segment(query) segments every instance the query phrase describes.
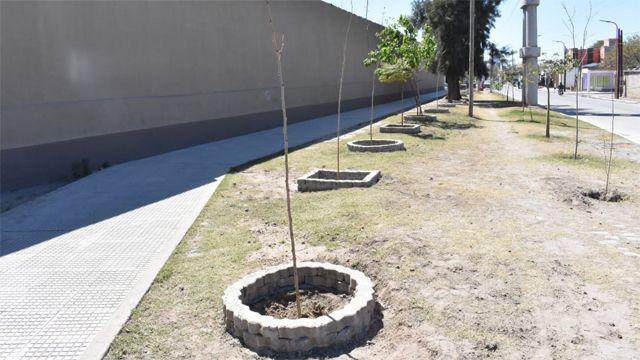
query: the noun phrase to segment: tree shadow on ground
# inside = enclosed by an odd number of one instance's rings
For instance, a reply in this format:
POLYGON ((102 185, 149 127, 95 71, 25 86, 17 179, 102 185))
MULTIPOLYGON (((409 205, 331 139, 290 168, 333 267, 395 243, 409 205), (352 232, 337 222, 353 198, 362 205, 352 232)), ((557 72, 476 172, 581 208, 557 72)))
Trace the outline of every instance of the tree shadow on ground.
POLYGON ((501 100, 474 100, 474 106, 476 106, 482 108, 499 108, 514 107, 521 106, 520 102, 507 101, 501 100))
POLYGON ((431 126, 436 127, 447 130, 466 130, 472 128, 480 128, 482 127, 471 123, 466 123, 450 122, 437 120, 421 121, 417 120, 413 120, 409 123, 417 123, 426 126, 431 126))
POLYGON ((473 128, 480 128, 482 127, 471 123, 459 123, 453 122, 439 121, 437 120, 432 122, 431 121, 430 125, 436 127, 447 130, 465 130, 473 128))
POLYGON ((357 348, 365 345, 377 335, 384 326, 383 320, 384 316, 383 311, 384 309, 380 303, 376 300, 372 316, 373 318, 370 326, 368 330, 360 335, 356 340, 348 343, 302 353, 294 353, 290 354, 286 353, 278 353, 271 351, 262 351, 257 354, 275 359, 292 359, 309 358, 326 359, 335 358, 343 355, 351 359, 359 359, 348 354, 357 348))
MULTIPOLYGON (((542 124, 546 124, 546 120, 532 120, 530 119, 528 114, 527 113, 527 118, 523 120, 521 119, 516 120, 513 122, 520 123, 529 123, 542 124)), ((553 122, 551 125, 558 127, 564 127, 571 128, 576 127, 562 122, 553 122)))
POLYGON ((446 140, 446 138, 441 136, 437 136, 431 133, 419 133, 417 134, 410 134, 410 136, 425 140, 446 140))

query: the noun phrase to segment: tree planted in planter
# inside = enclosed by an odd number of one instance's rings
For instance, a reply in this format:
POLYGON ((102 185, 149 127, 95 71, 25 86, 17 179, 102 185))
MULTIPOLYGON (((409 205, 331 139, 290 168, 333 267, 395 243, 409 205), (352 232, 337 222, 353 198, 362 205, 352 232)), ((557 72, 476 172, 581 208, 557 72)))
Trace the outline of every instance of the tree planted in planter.
POLYGON ((276 57, 281 101, 281 107, 283 119, 284 162, 285 174, 285 180, 286 200, 288 223, 293 265, 294 284, 296 305, 298 318, 302 316, 300 299, 299 282, 295 244, 292 220, 289 179, 288 146, 288 122, 285 99, 285 88, 282 69, 282 56, 285 42, 283 33, 279 39, 273 23, 271 12, 271 8, 268 0, 266 1, 268 20, 272 33, 272 38, 273 50, 276 57))
POLYGON ((353 13, 353 2, 351 2, 351 11, 350 13, 343 45, 342 61, 341 68, 339 83, 338 102, 336 141, 337 146, 336 149, 336 177, 339 181, 340 175, 340 146, 341 122, 340 124, 341 116, 341 103, 343 82, 344 76, 344 72, 346 61, 346 55, 349 33, 350 31, 353 13))
POLYGON ((397 22, 391 24, 376 34, 379 39, 378 48, 370 52, 368 57, 363 62, 366 67, 374 64, 379 65, 375 72, 381 82, 402 82, 401 96, 403 101, 404 84, 409 81, 415 89, 415 98, 417 115, 421 115, 420 96, 417 74, 423 69, 430 67, 435 59, 436 51, 436 41, 431 29, 427 24, 422 30, 422 38, 418 40, 418 30, 407 17, 401 15, 397 22))
POLYGON ((411 70, 402 60, 394 64, 384 63, 376 69, 375 73, 381 83, 395 83, 399 82, 402 84, 401 91, 401 124, 404 125, 404 85, 411 77, 411 70))
MULTIPOLYGON (((373 119, 374 107, 375 85, 375 69, 372 74, 371 91, 370 117, 369 129, 369 133, 370 141, 374 140, 373 139, 373 119)), ((367 21, 366 30, 367 51, 370 51, 369 36, 369 22, 367 21)), ((368 5, 369 1, 366 1, 365 16, 365 21, 368 20, 368 5)))

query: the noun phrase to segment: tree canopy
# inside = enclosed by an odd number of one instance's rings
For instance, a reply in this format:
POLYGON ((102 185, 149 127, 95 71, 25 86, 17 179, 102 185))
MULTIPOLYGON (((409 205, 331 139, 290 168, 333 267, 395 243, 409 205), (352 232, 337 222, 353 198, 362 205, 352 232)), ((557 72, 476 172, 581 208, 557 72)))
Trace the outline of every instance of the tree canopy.
MULTIPOLYGON (((626 69, 640 68, 640 34, 636 34, 628 37, 624 40, 623 45, 623 68, 626 69)), ((616 61, 615 48, 606 53, 602 66, 605 69, 616 70, 616 61)))
POLYGON ((422 38, 418 40, 419 30, 406 16, 400 16, 397 22, 391 24, 376 34, 379 39, 377 49, 370 51, 367 58, 363 60, 364 66, 378 65, 375 74, 381 82, 387 83, 394 82, 404 83, 410 80, 415 88, 416 111, 421 114, 419 86, 415 77, 418 72, 431 66, 436 56, 436 40, 428 24, 425 24, 422 30, 422 38))
MULTIPOLYGON (((418 27, 429 24, 433 30, 439 49, 437 56, 441 67, 437 70, 446 73, 450 99, 460 99, 459 81, 468 70, 469 24, 469 5, 467 1, 447 0, 414 0, 412 4, 412 11, 411 22, 418 27)), ((489 33, 494 26, 495 20, 499 15, 498 7, 502 0, 475 0, 475 8, 475 53, 474 60, 475 76, 486 76, 488 72, 487 66, 483 59, 484 50, 489 47, 489 33)))
POLYGON ((435 58, 436 46, 436 41, 429 26, 424 26, 421 40, 418 39, 418 30, 407 17, 401 15, 397 22, 391 24, 376 34, 379 39, 378 48, 370 52, 369 57, 363 60, 364 66, 369 66, 373 64, 386 65, 381 67, 376 70, 377 76, 383 75, 388 79, 388 73, 393 70, 404 72, 406 69, 411 73, 416 73, 422 69, 430 67, 435 58))

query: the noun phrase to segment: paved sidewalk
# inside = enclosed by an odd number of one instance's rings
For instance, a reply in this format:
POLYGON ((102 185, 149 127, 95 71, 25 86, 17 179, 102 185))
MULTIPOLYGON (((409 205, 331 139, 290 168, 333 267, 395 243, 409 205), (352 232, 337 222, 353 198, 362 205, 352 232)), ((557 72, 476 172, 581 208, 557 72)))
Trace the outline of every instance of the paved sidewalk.
MULTIPOLYGON (((111 167, 1 214, 0 261, 0 359, 42 358, 55 359, 100 358, 150 285, 158 272, 214 192, 229 168, 282 150, 282 136, 281 127, 229 139, 205 144, 111 167)), ((290 146, 298 146, 335 133, 335 114, 295 124, 290 126, 290 146)), ((369 122, 369 107, 343 113, 342 124, 345 129, 369 122)), ((375 106, 375 116, 379 118, 400 111, 400 101, 375 106)), ((425 101, 435 98, 434 92, 422 96, 425 101)), ((411 107, 411 101, 405 101, 406 108, 411 107)))

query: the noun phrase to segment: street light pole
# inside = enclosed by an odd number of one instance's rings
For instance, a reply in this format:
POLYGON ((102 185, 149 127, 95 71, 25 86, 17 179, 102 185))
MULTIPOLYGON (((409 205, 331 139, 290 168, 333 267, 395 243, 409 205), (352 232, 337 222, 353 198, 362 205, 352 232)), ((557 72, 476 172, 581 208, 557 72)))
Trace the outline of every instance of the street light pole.
POLYGON ((619 95, 622 95, 622 81, 624 73, 623 58, 624 60, 623 43, 623 31, 624 30, 620 29, 619 30, 618 48, 617 48, 619 56, 618 57, 618 63, 617 65, 620 73, 618 75, 618 80, 619 84, 618 85, 619 95))
POLYGON ((619 100, 620 88, 620 83, 621 75, 620 77, 621 65, 621 55, 622 57, 621 50, 621 31, 618 26, 614 21, 600 19, 601 22, 609 23, 615 25, 616 29, 616 68, 615 91, 615 98, 619 100))

